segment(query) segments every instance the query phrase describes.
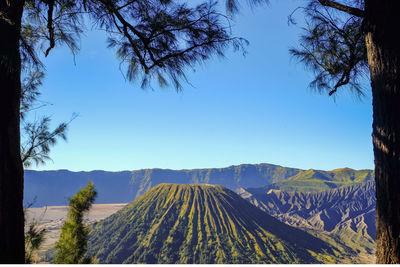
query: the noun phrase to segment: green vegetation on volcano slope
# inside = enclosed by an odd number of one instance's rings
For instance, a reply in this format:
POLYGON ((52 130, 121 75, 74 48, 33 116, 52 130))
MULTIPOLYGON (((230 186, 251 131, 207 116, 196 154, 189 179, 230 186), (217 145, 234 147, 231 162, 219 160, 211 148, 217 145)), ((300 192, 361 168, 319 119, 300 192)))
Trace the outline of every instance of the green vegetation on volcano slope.
POLYGON ((322 191, 337 188, 345 187, 362 183, 374 180, 374 172, 371 170, 356 170, 348 168, 344 168, 340 169, 336 169, 331 171, 326 171, 310 169, 305 171, 301 171, 295 175, 279 182, 271 184, 259 189, 260 193, 272 189, 276 189, 284 191, 298 191, 303 192, 322 191))
POLYGON ((162 184, 153 188, 120 211, 95 225, 89 237, 88 251, 89 255, 95 256, 103 263, 304 263, 335 262, 338 252, 333 247, 305 232, 286 225, 257 208, 230 190, 220 186, 202 185, 190 185, 162 184))

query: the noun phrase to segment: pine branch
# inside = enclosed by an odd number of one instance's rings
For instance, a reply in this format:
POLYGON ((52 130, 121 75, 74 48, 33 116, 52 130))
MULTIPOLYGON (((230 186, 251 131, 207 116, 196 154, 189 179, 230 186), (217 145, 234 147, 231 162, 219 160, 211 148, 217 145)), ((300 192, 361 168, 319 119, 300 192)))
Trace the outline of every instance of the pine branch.
POLYGON ((334 1, 328 0, 318 0, 318 1, 321 5, 333 8, 346 13, 350 15, 356 16, 362 18, 364 17, 364 11, 360 9, 344 5, 334 1))
POLYGON ((54 8, 55 0, 49 0, 48 5, 48 11, 47 26, 49 33, 49 40, 50 44, 45 53, 46 58, 47 57, 51 49, 53 49, 55 46, 54 28, 53 21, 53 12, 54 8))

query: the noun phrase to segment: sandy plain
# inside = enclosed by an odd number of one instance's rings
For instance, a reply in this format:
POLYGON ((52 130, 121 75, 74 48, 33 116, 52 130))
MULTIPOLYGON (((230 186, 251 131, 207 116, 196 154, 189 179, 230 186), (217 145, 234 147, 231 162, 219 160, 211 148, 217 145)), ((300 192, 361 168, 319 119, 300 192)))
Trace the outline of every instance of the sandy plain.
MULTIPOLYGON (((67 217, 68 211, 68 206, 46 206, 48 207, 32 208, 28 208, 26 211, 26 226, 33 222, 37 222, 39 226, 39 229, 46 229, 44 242, 40 249, 39 254, 53 248, 59 237, 63 223, 67 217)), ((84 222, 86 225, 90 225, 107 217, 118 211, 127 205, 127 203, 117 203, 115 204, 93 204, 88 214, 84 218, 84 222)))

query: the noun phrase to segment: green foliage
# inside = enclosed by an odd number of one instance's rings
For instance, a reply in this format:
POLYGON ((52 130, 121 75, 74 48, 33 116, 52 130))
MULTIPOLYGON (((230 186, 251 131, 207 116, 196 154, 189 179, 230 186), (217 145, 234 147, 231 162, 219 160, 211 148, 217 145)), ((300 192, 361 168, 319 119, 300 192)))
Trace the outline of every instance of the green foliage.
POLYGON ((120 211, 95 225, 90 234, 88 246, 88 255, 96 256, 102 263, 186 263, 190 264, 237 263, 315 263, 320 262, 306 250, 311 250, 317 255, 332 255, 332 247, 312 236, 278 221, 252 205, 231 191, 220 186, 202 185, 159 184, 120 211))
POLYGON ((20 44, 21 48, 22 63, 24 68, 28 68, 32 67, 37 68, 43 67, 38 56, 38 52, 43 52, 47 56, 51 50, 58 45, 66 44, 74 55, 79 49, 78 45, 80 36, 83 31, 82 18, 83 20, 83 6, 81 1, 75 1, 69 0, 57 1, 51 0, 47 1, 37 0, 27 0, 25 2, 21 33, 21 40, 20 44))
POLYGON ((42 84, 44 73, 39 67, 34 67, 36 68, 28 69, 24 76, 21 87, 21 101, 20 105, 21 117, 21 140, 21 157, 24 167, 30 167, 34 162, 36 165, 45 164, 46 161, 51 159, 49 156, 50 148, 56 144, 59 138, 60 139, 66 140, 66 133, 69 123, 77 117, 76 113, 72 115, 71 121, 60 123, 54 130, 50 130, 50 124, 51 120, 49 116, 45 116, 38 120, 32 121, 26 121, 26 114, 33 110, 37 110, 47 104, 38 105, 37 102, 42 103, 37 99, 40 95, 39 88, 42 84))
POLYGON ((20 107, 21 119, 25 119, 25 114, 31 110, 31 109, 35 109, 34 105, 40 95, 39 88, 42 84, 44 77, 44 72, 37 68, 35 69, 31 69, 25 74, 21 84, 21 100, 20 107))
POLYGON ((37 221, 32 221, 29 225, 28 227, 28 231, 26 231, 25 236, 25 262, 26 264, 30 264, 35 263, 35 260, 33 259, 34 253, 38 251, 44 240, 44 235, 46 231, 46 229, 39 229, 39 225, 37 221))
POLYGON ((45 228, 40 227, 40 220, 44 215, 46 211, 45 210, 40 219, 33 218, 27 226, 27 220, 26 216, 29 208, 32 207, 36 200, 35 198, 30 204, 29 202, 25 208, 24 206, 24 221, 25 227, 24 231, 25 231, 24 235, 25 253, 25 263, 27 264, 38 263, 37 253, 46 238, 44 236, 46 232, 45 228))
POLYGON ((304 192, 317 191, 321 191, 330 189, 335 188, 339 188, 361 183, 363 182, 372 181, 374 178, 374 172, 371 170, 355 170, 346 168, 329 171, 313 170, 313 169, 301 171, 295 175, 287 179, 280 182, 274 183, 263 188, 262 190, 277 189, 285 191, 297 191, 304 192))
MULTIPOLYGON (((307 67, 315 73, 315 79, 310 83, 310 87, 321 92, 327 92, 332 96, 340 87, 347 87, 359 96, 363 96, 364 92, 361 83, 362 79, 368 76, 369 71, 368 68, 367 57, 364 34, 363 18, 345 13, 338 15, 335 10, 324 6, 325 1, 317 0, 310 0, 308 5, 302 9, 304 13, 307 25, 304 29, 304 33, 300 39, 300 48, 294 48, 290 49, 290 53, 307 67)), ((363 1, 351 1, 350 5, 354 5, 358 7, 363 6, 363 1)), ((292 16, 290 16, 290 21, 294 22, 292 16)))
POLYGON ((87 245, 87 236, 89 231, 88 227, 83 225, 83 216, 90 208, 97 194, 94 188, 94 184, 90 181, 86 186, 70 199, 69 210, 68 217, 62 226, 61 233, 59 240, 55 246, 56 253, 54 263, 59 264, 68 264, 89 263, 93 262, 91 258, 85 256, 87 245))
POLYGON ((56 144, 58 137, 66 141, 66 131, 69 123, 61 123, 52 131, 49 129, 50 119, 49 117, 44 117, 38 121, 30 122, 26 122, 23 127, 23 136, 25 141, 21 146, 21 156, 24 167, 30 167, 33 162, 37 165, 46 163, 44 162, 50 159, 49 155, 50 151, 50 148, 56 144))
MULTIPOLYGON (((233 15, 239 12, 239 1, 237 0, 225 0, 226 8, 227 13, 233 15)), ((267 4, 270 2, 267 0, 250 0, 246 2, 252 7, 266 4, 267 4)))

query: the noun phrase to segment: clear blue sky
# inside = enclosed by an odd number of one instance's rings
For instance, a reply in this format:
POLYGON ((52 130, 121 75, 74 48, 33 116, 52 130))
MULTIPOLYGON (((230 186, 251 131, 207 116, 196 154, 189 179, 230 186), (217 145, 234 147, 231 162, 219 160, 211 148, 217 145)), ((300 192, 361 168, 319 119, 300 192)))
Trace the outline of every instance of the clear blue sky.
POLYGON ((106 48, 104 31, 88 31, 81 41, 81 51, 76 57, 76 66, 67 48, 57 48, 44 60, 47 70, 46 79, 42 88, 41 100, 54 104, 44 108, 31 115, 38 117, 45 113, 52 115, 53 123, 68 120, 74 111, 81 115, 70 125, 67 143, 61 141, 51 152, 52 162, 32 169, 107 170, 112 171, 148 168, 170 168, 174 169, 222 167, 244 163, 270 163, 299 168, 330 169, 345 167, 360 169, 373 167, 373 157, 371 139, 372 108, 370 94, 361 102, 350 94, 341 93, 335 101, 330 97, 312 92, 308 87, 313 75, 291 59, 287 49, 297 44, 300 28, 287 25, 287 17, 299 1, 272 1, 268 7, 251 10, 244 8, 236 18, 234 29, 236 35, 244 37, 251 42, 246 56, 228 51, 226 59, 214 59, 196 68, 196 72, 188 71, 190 82, 195 86, 185 85, 184 93, 176 93, 173 88, 142 91, 138 85, 125 81, 119 69, 119 63, 112 50, 106 48))

